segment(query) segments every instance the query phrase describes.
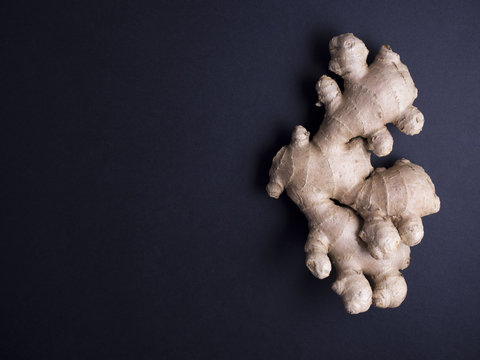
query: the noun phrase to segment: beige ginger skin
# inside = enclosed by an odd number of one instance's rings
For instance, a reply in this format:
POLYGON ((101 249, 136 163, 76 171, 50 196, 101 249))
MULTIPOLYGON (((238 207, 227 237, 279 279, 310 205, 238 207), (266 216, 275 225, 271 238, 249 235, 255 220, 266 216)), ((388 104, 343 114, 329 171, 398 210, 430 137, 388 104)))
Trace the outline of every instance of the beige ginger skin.
POLYGON ((328 277, 333 263, 338 274, 332 289, 342 297, 346 310, 353 314, 367 311, 372 303, 381 308, 400 306, 406 295, 407 287, 401 271, 409 265, 410 247, 418 244, 423 237, 422 217, 439 211, 440 203, 431 180, 422 168, 405 159, 399 160, 390 169, 380 168, 374 170, 370 162, 370 151, 379 156, 387 155, 392 151, 393 139, 385 125, 391 122, 405 134, 416 135, 423 129, 424 117, 412 104, 418 94, 407 68, 389 46, 383 45, 371 66, 366 63, 368 51, 363 42, 351 34, 344 34, 333 38, 330 43, 331 59, 329 69, 344 79, 343 94, 334 79, 324 75, 317 83, 318 106, 325 106, 325 117, 318 131, 311 139, 308 131, 300 125, 295 128, 290 145, 281 148, 273 160, 267 192, 272 198, 278 198, 284 190, 307 217, 310 231, 306 245, 306 265, 315 276, 321 279, 328 277), (373 288, 365 276, 371 280, 373 288))

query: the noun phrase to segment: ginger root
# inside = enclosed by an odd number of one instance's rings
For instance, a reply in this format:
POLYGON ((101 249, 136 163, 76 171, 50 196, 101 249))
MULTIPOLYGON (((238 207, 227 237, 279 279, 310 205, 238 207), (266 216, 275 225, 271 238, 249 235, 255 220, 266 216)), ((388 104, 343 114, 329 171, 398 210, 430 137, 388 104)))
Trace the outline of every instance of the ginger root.
POLYGON ((381 308, 400 306, 406 295, 408 288, 400 271, 409 265, 410 247, 418 244, 423 238, 422 217, 439 211, 440 201, 430 178, 422 168, 405 159, 397 161, 392 167, 373 169, 370 160, 370 151, 379 156, 389 155, 393 146, 393 139, 385 124, 392 123, 405 134, 414 135, 421 131, 424 123, 424 115, 412 104, 417 96, 417 91, 407 68, 389 46, 383 45, 371 66, 366 63, 368 51, 364 43, 352 34, 335 36, 330 42, 331 59, 329 69, 344 79, 343 94, 334 79, 323 75, 316 85, 318 96, 317 106, 325 106, 325 117, 317 133, 310 139, 310 134, 303 126, 296 126, 290 144, 282 148, 273 159, 267 191, 271 197, 278 198, 284 190, 307 217, 310 231, 306 245, 306 265, 313 275, 321 279, 328 277, 333 263, 338 271, 332 289, 341 296, 347 311, 353 314, 367 311, 372 303, 381 308))

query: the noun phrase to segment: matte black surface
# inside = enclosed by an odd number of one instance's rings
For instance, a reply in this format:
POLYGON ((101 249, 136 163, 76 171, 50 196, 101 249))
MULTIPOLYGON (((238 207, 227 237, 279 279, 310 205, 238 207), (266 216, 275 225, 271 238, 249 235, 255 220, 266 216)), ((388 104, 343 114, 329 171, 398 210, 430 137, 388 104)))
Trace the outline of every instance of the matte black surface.
POLYGON ((4 2, 0 3, 0 69, 2 92, 0 99, 3 219, 0 270, 1 278, 0 359, 479 359, 480 353, 479 223, 480 81, 480 3, 476 1, 288 1, 58 1, 4 2), (400 309, 371 311, 352 317, 344 311, 340 298, 329 289, 334 279, 316 280, 305 267, 303 248, 307 233, 306 219, 285 195, 278 201, 268 198, 264 190, 272 157, 288 140, 294 126, 301 123, 314 133, 324 114, 316 106, 315 81, 327 71, 329 38, 351 31, 364 41, 374 55, 382 43, 389 43, 409 68, 420 94, 416 104, 425 115, 426 123, 422 134, 410 138, 392 129, 395 141, 393 154, 374 163, 387 165, 404 156, 427 169, 443 202, 440 213, 424 218, 425 239, 412 250, 412 264, 404 273, 410 290, 400 309))

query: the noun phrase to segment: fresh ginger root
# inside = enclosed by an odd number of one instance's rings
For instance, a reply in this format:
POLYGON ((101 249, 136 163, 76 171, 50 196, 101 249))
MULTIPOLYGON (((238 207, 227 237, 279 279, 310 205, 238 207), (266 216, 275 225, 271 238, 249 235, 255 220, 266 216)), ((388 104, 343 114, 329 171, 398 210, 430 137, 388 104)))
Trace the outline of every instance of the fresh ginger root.
POLYGON ((325 117, 317 133, 311 140, 309 132, 301 126, 295 127, 290 144, 279 151, 273 160, 267 192, 271 197, 278 198, 284 190, 307 217, 310 231, 306 245, 306 264, 312 274, 321 279, 329 277, 332 262, 339 273, 332 289, 342 297, 346 310, 350 313, 360 313, 368 310, 372 302, 382 308, 399 306, 406 296, 407 288, 403 277, 399 271, 409 266, 410 246, 418 244, 423 237, 422 217, 439 211, 440 203, 431 180, 422 168, 404 159, 398 161, 389 169, 381 168, 374 170, 370 162, 370 151, 379 156, 387 155, 392 151, 393 139, 385 125, 391 122, 406 134, 413 135, 421 132, 424 122, 423 114, 412 104, 417 96, 417 91, 406 66, 400 62, 400 57, 384 44, 371 66, 366 63, 368 51, 363 42, 350 33, 332 38, 330 45, 331 61, 328 68, 345 80, 343 94, 334 79, 323 75, 317 84, 318 106, 325 105, 325 117), (373 291, 369 282, 365 276, 369 277, 373 285, 373 291))

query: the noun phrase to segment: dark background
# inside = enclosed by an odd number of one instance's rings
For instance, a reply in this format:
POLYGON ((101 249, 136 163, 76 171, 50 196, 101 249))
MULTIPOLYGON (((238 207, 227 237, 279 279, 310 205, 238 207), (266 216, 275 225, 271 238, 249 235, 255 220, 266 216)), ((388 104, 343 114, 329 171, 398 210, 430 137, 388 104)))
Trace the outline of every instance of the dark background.
POLYGON ((0 254, 1 298, 0 359, 469 359, 480 358, 479 209, 480 3, 475 1, 175 1, 58 1, 3 1, 0 6, 0 70, 2 93, 0 98, 3 220, 0 254), (401 308, 347 315, 339 298, 330 288, 334 276, 320 282, 305 268, 303 248, 307 233, 306 219, 285 195, 275 202, 264 192, 272 156, 288 141, 294 125, 302 124, 315 133, 324 113, 316 107, 315 81, 327 71, 329 38, 351 31, 364 41, 374 55, 383 43, 389 43, 409 68, 420 94, 415 103, 426 117, 423 133, 410 138, 392 129, 395 140, 394 151, 387 159, 375 159, 375 165, 388 164, 403 156, 424 167, 433 180, 443 204, 440 213, 424 218, 425 239, 412 250, 412 264, 404 273, 410 290, 401 308))

